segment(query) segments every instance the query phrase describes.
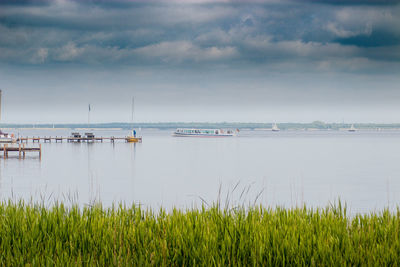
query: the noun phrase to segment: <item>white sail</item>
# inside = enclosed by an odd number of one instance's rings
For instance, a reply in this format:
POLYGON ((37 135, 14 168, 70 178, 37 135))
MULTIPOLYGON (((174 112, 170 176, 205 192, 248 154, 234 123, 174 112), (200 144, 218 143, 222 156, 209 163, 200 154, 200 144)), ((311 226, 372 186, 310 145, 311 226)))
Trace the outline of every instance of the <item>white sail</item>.
POLYGON ((274 125, 272 127, 272 131, 280 131, 280 130, 275 122, 274 125))

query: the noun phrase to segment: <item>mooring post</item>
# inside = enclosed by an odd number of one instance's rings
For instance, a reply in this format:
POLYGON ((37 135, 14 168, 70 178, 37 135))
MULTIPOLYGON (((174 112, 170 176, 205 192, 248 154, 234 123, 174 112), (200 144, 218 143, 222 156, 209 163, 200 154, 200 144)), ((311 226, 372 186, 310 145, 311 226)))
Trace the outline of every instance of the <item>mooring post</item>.
POLYGON ((23 152, 23 158, 25 158, 25 144, 23 144, 23 150, 22 148, 23 152))
POLYGON ((39 159, 41 160, 42 151, 42 147, 40 143, 39 145, 39 159))
POLYGON ((21 159, 21 144, 19 144, 19 159, 21 159))
POLYGON ((3 147, 4 153, 4 158, 6 158, 6 147, 5 143, 3 147))

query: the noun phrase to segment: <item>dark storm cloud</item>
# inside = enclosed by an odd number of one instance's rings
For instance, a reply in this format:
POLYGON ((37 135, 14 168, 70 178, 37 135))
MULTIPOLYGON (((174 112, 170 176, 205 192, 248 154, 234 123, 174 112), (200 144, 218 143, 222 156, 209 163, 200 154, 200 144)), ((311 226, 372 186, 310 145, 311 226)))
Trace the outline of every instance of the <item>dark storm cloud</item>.
POLYGON ((306 2, 318 3, 336 5, 395 5, 400 3, 400 1, 398 0, 306 0, 306 2))
POLYGON ((344 70, 358 71, 380 69, 386 60, 396 64, 400 62, 400 7, 397 1, 327 1, 256 1, 252 2, 230 1, 209 1, 195 0, 184 3, 161 1, 142 2, 138 1, 42 1, 2 1, 0 13, 0 60, 1 64, 50 66, 56 64, 75 64, 79 66, 108 65, 121 65, 144 66, 160 65, 178 67, 218 66, 241 67, 259 65, 274 68, 297 69, 344 70))
POLYGON ((346 45, 353 45, 361 47, 366 47, 389 46, 395 46, 400 44, 400 36, 395 36, 390 33, 383 31, 375 31, 368 35, 361 35, 353 36, 346 38, 339 38, 335 40, 337 42, 346 45))

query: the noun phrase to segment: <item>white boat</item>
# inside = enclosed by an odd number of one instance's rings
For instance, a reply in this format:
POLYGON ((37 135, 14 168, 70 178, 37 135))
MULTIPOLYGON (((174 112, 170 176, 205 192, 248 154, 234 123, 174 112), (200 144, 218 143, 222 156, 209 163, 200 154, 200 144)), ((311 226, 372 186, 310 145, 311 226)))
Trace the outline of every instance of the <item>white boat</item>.
POLYGON ((273 125, 271 130, 274 131, 280 131, 280 130, 277 125, 276 123, 273 125))
POLYGON ((193 129, 187 128, 178 128, 173 134, 173 136, 178 137, 229 137, 236 136, 238 131, 238 130, 234 131, 229 129, 228 130, 220 129, 199 129, 191 128, 193 129))
POLYGON ((355 132, 356 130, 356 129, 353 124, 352 124, 350 128, 347 130, 350 132, 355 132))
POLYGON ((17 141, 13 134, 9 135, 8 133, 5 133, 0 130, 0 143, 15 143, 17 141))
MULTIPOLYGON (((5 133, 0 130, 0 143, 15 143, 17 141, 15 137, 14 139, 14 134, 9 135, 8 133, 5 133)), ((0 90, 0 120, 1 118, 1 114, 2 98, 2 90, 0 90)))

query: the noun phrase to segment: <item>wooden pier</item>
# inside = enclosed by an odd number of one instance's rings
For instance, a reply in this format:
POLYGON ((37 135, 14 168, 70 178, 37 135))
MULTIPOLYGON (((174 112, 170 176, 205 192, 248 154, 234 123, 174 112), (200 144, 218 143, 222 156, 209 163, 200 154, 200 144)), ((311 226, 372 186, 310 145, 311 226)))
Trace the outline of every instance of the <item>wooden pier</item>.
POLYGON ((9 152, 18 152, 19 158, 19 159, 24 158, 25 158, 25 154, 28 152, 37 152, 39 153, 39 157, 41 160, 42 148, 40 143, 39 146, 40 147, 26 147, 25 144, 20 144, 17 146, 9 146, 8 144, 4 144, 1 148, 4 154, 3 158, 5 159, 9 157, 9 152))
MULTIPOLYGON (((131 139, 128 137, 113 137, 115 136, 107 137, 89 137, 85 136, 81 137, 73 137, 75 136, 67 137, 59 137, 61 136, 52 137, 48 136, 42 137, 37 136, 39 137, 19 137, 17 140, 18 143, 26 143, 30 142, 35 143, 47 143, 56 142, 56 143, 65 141, 70 142, 101 142, 108 141, 112 143, 116 142, 117 141, 123 141, 127 142, 131 139)), ((138 136, 138 142, 142 142, 142 138, 138 136)))

